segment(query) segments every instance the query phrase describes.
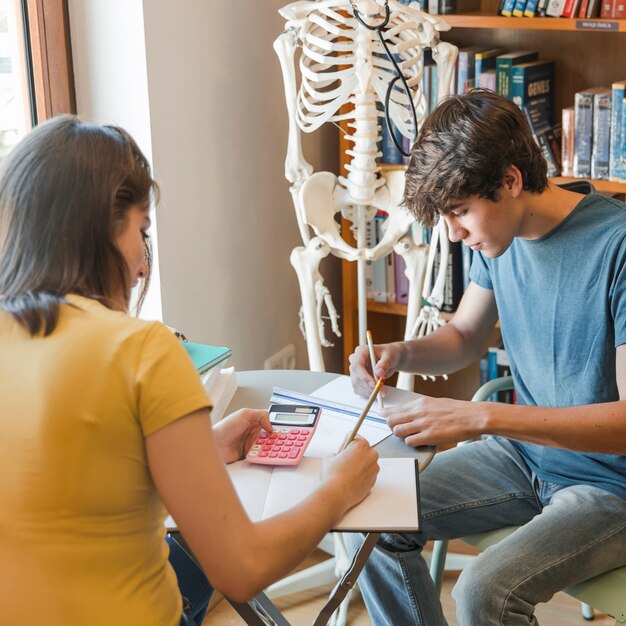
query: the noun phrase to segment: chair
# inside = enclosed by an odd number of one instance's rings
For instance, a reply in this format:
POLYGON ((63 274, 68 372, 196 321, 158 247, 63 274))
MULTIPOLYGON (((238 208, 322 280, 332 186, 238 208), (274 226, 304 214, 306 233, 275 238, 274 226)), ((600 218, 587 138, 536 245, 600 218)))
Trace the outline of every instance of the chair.
MULTIPOLYGON (((626 567, 621 567, 565 589, 566 593, 582 602, 582 615, 584 619, 591 621, 594 617, 594 608, 615 618, 617 624, 626 624, 626 567)), ((431 576, 440 594, 447 549, 447 541, 434 541, 430 568, 431 576)), ((494 531, 463 537, 463 541, 467 542, 482 551, 506 537, 519 527, 509 527, 494 531)), ((493 393, 513 388, 513 382, 511 377, 501 377, 488 382, 478 389, 471 401, 486 401, 493 393)), ((462 442, 457 445, 462 445, 467 442, 462 442)))

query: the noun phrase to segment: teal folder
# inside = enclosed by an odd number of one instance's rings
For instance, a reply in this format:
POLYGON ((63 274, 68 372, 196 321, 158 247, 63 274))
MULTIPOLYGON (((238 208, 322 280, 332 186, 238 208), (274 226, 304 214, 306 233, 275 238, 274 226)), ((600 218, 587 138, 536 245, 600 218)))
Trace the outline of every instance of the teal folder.
POLYGON ((189 342, 183 342, 182 344, 192 360, 200 376, 220 364, 226 361, 231 355, 231 348, 213 346, 189 342))

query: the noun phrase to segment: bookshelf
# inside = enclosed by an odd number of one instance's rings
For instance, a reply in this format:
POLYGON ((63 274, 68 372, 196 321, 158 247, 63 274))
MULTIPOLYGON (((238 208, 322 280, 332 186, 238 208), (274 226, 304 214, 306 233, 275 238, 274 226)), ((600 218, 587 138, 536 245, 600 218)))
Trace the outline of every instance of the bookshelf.
MULTIPOLYGON (((554 60, 556 64, 555 81, 555 116, 559 118, 561 109, 573 105, 575 92, 594 86, 610 86, 613 82, 626 78, 626 20, 578 19, 536 17, 532 18, 501 17, 497 15, 499 0, 481 0, 480 12, 462 13, 441 16, 452 26, 451 31, 442 34, 442 38, 460 47, 470 46, 501 47, 510 50, 539 50, 541 59, 554 60)), ((403 339, 406 313, 406 305, 368 301, 368 325, 377 344, 403 339)), ((342 261, 344 337, 344 364, 347 372, 349 356, 358 342, 356 271, 354 264, 342 261)), ((424 382, 416 377, 416 391, 431 395, 470 399, 479 384, 478 363, 450 376, 448 381, 424 382)), ((602 180, 593 180, 596 190, 621 194, 626 198, 626 184, 602 180)), ((345 150, 347 146, 340 139, 340 156, 342 169, 345 162, 345 150)), ((385 165, 383 171, 403 169, 404 165, 385 165)), ((550 180, 558 184, 577 179, 559 177, 550 180)), ((499 332, 496 328, 490 342, 496 341, 499 332)))

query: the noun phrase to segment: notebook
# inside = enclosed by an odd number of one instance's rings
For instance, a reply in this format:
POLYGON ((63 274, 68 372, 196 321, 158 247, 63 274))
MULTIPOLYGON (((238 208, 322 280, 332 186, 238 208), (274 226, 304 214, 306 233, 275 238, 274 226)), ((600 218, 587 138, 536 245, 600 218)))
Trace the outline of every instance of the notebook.
POLYGON ((230 348, 213 346, 189 342, 182 342, 183 346, 189 355, 199 374, 202 375, 214 368, 218 365, 222 364, 231 356, 231 352, 230 348))

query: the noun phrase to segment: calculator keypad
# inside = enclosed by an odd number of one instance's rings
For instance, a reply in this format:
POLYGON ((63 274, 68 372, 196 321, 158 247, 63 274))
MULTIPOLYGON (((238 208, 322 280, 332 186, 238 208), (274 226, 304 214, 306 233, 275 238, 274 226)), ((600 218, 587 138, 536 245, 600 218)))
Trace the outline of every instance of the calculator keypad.
POLYGON ((246 458, 249 462, 276 465, 294 465, 299 463, 312 435, 312 429, 281 427, 274 427, 272 434, 262 431, 248 453, 246 458))

